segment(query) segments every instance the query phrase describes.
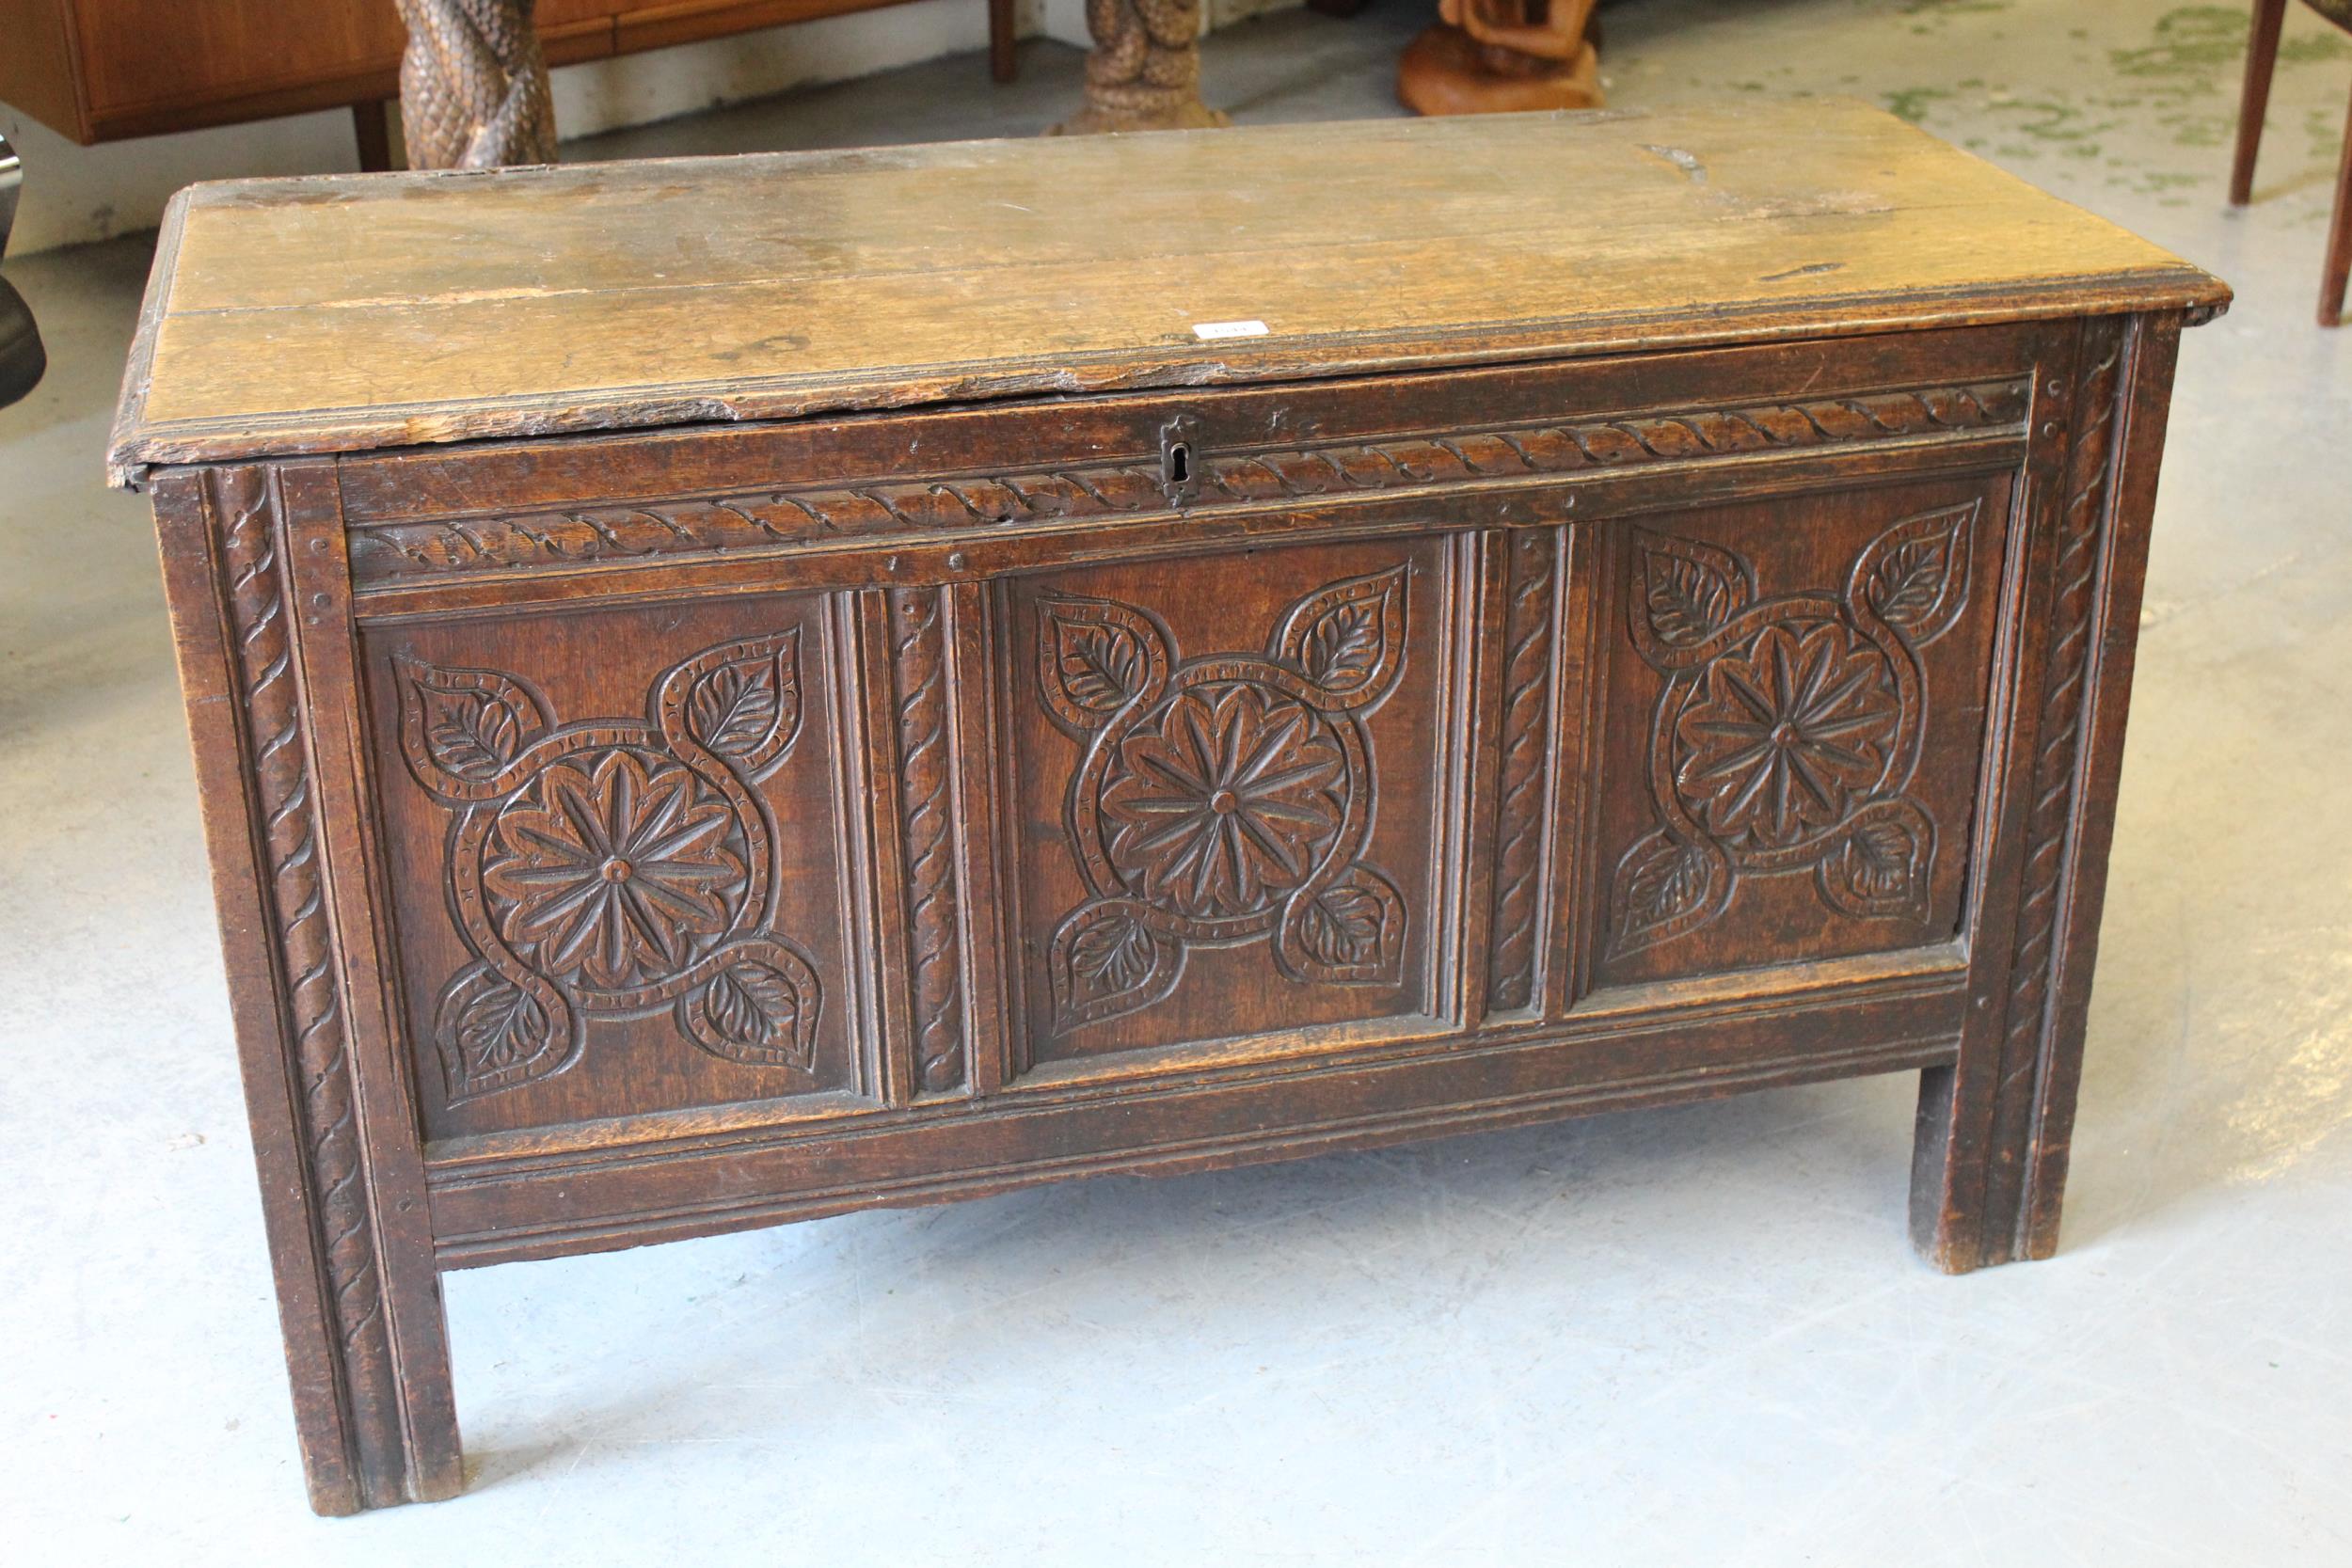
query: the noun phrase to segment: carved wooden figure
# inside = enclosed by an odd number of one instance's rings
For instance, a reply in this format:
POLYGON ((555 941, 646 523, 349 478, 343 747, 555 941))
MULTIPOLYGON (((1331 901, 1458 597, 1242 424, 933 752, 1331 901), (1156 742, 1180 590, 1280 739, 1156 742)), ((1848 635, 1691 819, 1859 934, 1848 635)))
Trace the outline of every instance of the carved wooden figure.
POLYGON ((535 169, 497 177, 200 185, 172 208, 111 454, 117 477, 152 491, 189 710, 300 1434, 315 1506, 329 1513, 452 1494, 461 1481, 438 1273, 1109 1172, 1167 1173, 1867 1072, 1921 1075, 1913 1236, 1948 1271, 2048 1254, 2056 1241, 2158 457, 2177 333, 2227 302, 2214 278, 1868 108, 1817 103, 1581 122, 1550 115, 535 169), (1573 170, 1574 181, 1461 182, 1463 166, 1573 170))
POLYGON ((1086 63, 1084 104, 1078 113, 1052 129, 1056 135, 1222 127, 1230 123, 1227 116, 1203 104, 1200 91, 1200 0, 1087 0, 1086 16, 1093 46, 1086 63))
POLYGON ((414 168, 478 168, 555 161, 556 136, 548 70, 532 17, 536 0, 398 0, 409 38, 401 69, 402 120, 409 165, 414 168))
POLYGON ((1399 60, 1399 100, 1419 114, 1442 115, 1594 108, 1605 103, 1599 77, 1595 0, 1439 0, 1439 21, 1416 38, 1399 60))

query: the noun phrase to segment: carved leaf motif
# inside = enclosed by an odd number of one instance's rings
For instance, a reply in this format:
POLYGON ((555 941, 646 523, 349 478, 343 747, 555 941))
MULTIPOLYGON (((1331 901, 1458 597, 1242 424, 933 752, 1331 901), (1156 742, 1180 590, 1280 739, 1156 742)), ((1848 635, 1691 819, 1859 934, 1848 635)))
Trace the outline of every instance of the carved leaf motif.
POLYGON ((1401 978, 1405 913, 1402 897, 1379 872, 1360 863, 1351 865, 1340 880, 1296 909, 1279 950, 1302 978, 1335 983, 1395 983, 1401 978))
POLYGON ((1077 932, 1071 946, 1071 962, 1074 978, 1084 987, 1113 991, 1131 990, 1148 978, 1154 961, 1150 931, 1139 924, 1113 922, 1103 922, 1077 932))
POLYGON ((460 1008, 456 1021, 457 1038, 466 1054, 469 1077, 487 1077, 527 1061, 546 1044, 548 1020, 539 1004, 517 987, 506 985, 482 990, 460 1008))
POLYGON ((762 942, 723 968, 678 1003, 679 1023, 690 1038, 711 1054, 743 1065, 813 1070, 820 997, 816 978, 804 961, 779 944, 762 942))
POLYGON ((459 786, 486 784, 516 758, 546 723, 536 702, 516 681, 495 671, 442 668, 405 657, 398 661, 402 689, 404 750, 420 783, 445 794, 452 780, 459 786))
POLYGON ((1382 572, 1342 581, 1323 589, 1294 605, 1279 624, 1272 657, 1295 666, 1344 709, 1367 705, 1383 694, 1401 668, 1405 634, 1406 566, 1400 565, 1382 572))
POLYGON ((1975 500, 1899 522, 1867 546, 1857 560, 1849 594, 1915 646, 1944 633, 1957 619, 1965 605, 1973 533, 1980 504, 1975 500))
POLYGON ((479 692, 433 692, 427 694, 426 735, 437 759, 452 771, 469 778, 491 778, 516 754, 523 727, 512 705, 479 692))
POLYGON ((1074 702, 1093 711, 1110 711, 1122 704, 1143 685, 1145 657, 1136 639, 1122 630, 1104 626, 1074 626, 1064 624, 1059 627, 1061 635, 1060 658, 1065 689, 1074 702))
POLYGON ((1914 624, 1922 619, 1941 596, 1951 569, 1953 553, 1948 539, 1905 543, 1881 561, 1868 588, 1869 600, 1883 618, 1898 626, 1914 624))
POLYGON ((1859 814, 1842 839, 1819 864, 1816 880, 1824 898, 1840 911, 1862 918, 1919 918, 1925 914, 1933 850, 1933 833, 1928 822, 1908 801, 1882 802, 1859 814))
POLYGON ((1641 840, 1619 863, 1613 894, 1611 952, 1617 957, 1658 944, 1699 927, 1719 912, 1728 895, 1729 870, 1720 855, 1704 845, 1684 842, 1661 830, 1641 840))
POLYGON ((751 768, 780 754, 797 734, 802 707, 797 655, 800 631, 796 628, 779 635, 740 643, 720 656, 720 662, 696 677, 687 695, 684 719, 692 736, 710 751, 751 768))
POLYGON ((1375 894, 1357 887, 1339 887, 1311 901, 1302 915, 1301 943, 1307 952, 1320 963, 1335 967, 1358 964, 1377 954, 1382 923, 1380 903, 1375 894))
POLYGON ((1750 599, 1747 578, 1736 558, 1724 550, 1697 542, 1637 530, 1637 584, 1640 601, 1634 611, 1634 632, 1638 642, 1653 641, 1670 651, 1695 647, 1722 630, 1750 599))
POLYGON ((551 1075, 569 1064, 566 1021, 552 1017, 542 1002, 485 965, 477 965, 461 974, 444 994, 436 1020, 436 1038, 452 1103, 551 1075))
POLYGON ((1064 1030, 1140 1008, 1163 997, 1178 976, 1180 952, 1172 942, 1145 924, 1136 907, 1123 901, 1104 901, 1084 906, 1071 915, 1057 931, 1048 960, 1057 1027, 1064 1030))
POLYGON ((1066 721, 1081 728, 1098 728, 1128 703, 1152 693, 1164 683, 1168 661, 1167 641, 1140 611, 1108 601, 1057 597, 1041 603, 1040 678, 1050 706, 1066 721))
POLYGON ((801 1009, 801 999, 784 975, 764 966, 746 963, 720 972, 707 985, 704 1015, 709 1022, 708 1033, 720 1045, 733 1049, 722 1053, 749 1054, 779 1050, 790 1052, 801 1009))

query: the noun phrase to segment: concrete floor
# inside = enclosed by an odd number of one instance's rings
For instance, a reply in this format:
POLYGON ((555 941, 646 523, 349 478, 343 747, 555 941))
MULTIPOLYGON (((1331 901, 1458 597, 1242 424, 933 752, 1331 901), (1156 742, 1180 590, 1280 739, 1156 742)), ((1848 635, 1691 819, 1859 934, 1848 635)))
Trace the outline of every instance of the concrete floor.
MULTIPOLYGON (((142 501, 99 489, 99 454, 147 257, 134 243, 13 263, 57 362, 42 390, 0 417, 0 1556, 25 1564, 518 1562, 2352 1563, 2352 338, 2310 325, 2328 188, 2352 48, 2294 7, 2256 205, 2233 215, 2221 197, 2244 8, 2124 0, 1646 0, 1611 13, 1609 71, 1620 105, 1741 92, 1845 91, 1880 100, 2225 275, 2241 303, 2186 342, 2158 527, 2063 1255, 1950 1280, 1915 1262, 1902 1239, 1912 1083, 1883 1079, 1216 1176, 1088 1183, 921 1212, 878 1213, 628 1254, 454 1275, 446 1290, 472 1489, 461 1501, 328 1524, 304 1512, 172 667, 142 501)), ((976 58, 580 145, 576 157, 1031 133, 1073 101, 1076 54, 1035 45, 1018 89, 991 89, 976 58)), ((1248 120, 1389 114, 1389 69, 1420 8, 1390 0, 1349 23, 1294 13, 1217 35, 1206 56, 1212 95, 1248 120)))

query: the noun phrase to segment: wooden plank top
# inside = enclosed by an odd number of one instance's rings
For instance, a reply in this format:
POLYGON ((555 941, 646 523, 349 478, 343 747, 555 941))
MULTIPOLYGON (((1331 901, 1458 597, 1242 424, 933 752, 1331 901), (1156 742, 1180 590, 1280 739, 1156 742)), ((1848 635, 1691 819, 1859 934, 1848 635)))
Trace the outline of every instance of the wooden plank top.
POLYGON ((2221 282, 2163 250, 1865 104, 1817 100, 1695 110, 1377 121, 589 165, 484 173, 389 174, 209 183, 182 192, 169 214, 108 457, 120 483, 156 464, 379 449, 518 435, 631 429, 1114 388, 1215 385, 2141 309, 2218 311, 2230 297, 2221 282))

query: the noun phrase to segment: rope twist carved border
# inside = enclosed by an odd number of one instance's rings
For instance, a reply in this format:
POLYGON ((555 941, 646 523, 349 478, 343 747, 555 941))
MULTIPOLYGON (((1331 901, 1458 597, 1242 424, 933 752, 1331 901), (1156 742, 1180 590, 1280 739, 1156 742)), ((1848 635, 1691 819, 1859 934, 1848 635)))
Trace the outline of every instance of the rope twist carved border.
POLYGON ((963 1076, 958 933, 959 903, 954 863, 942 592, 934 588, 891 590, 887 597, 900 761, 901 811, 905 847, 917 1084, 926 1092, 953 1088, 963 1076))
POLYGON ((1487 1005, 1498 1011, 1519 1011, 1534 1005, 1536 975, 1536 918, 1549 777, 1549 736, 1547 720, 1554 635, 1555 569, 1559 537, 1551 529, 1513 531, 1507 542, 1503 710, 1487 1005))
POLYGON ((277 520, 262 469, 223 469, 212 481, 229 603, 239 702, 244 709, 266 871, 267 914, 275 929, 316 1237, 342 1354, 342 1399, 357 1419, 359 1442, 396 1452, 397 1431, 376 1431, 368 1418, 378 1402, 370 1393, 392 1383, 389 1338, 362 1166, 345 1018, 334 964, 316 821, 295 675, 289 600, 277 520))
MULTIPOLYGON (((2038 1097, 2045 1064, 2044 1037, 2048 1025, 2078 774, 2100 565, 2110 510, 2111 459, 2127 334, 2123 322, 2110 319, 2090 326, 2075 397, 2076 434, 2069 455, 2062 511, 2058 518, 2046 663, 2037 717, 2036 748, 1994 1111, 1997 1125, 2021 1125, 2033 1112, 2023 1097, 2038 1097)), ((2026 1170, 1995 1160, 1987 1167, 1988 1212, 1997 1221, 2012 1212, 2023 1225, 2026 1170)), ((1988 1259, 2009 1256, 2010 1239, 1988 1233, 1980 1242, 1988 1259)), ((1993 1145, 1997 1150, 2016 1146, 1996 1130, 1993 1145)))
MULTIPOLYGON (((718 497, 501 516, 360 525, 351 534, 352 571, 361 584, 508 568, 726 551, 902 532, 934 532, 1167 511, 1168 503, 1157 461, 1136 460, 1013 473, 834 483, 718 497)), ((2008 429, 2023 424, 2029 383, 2014 380, 1618 418, 1200 454, 1200 492, 1207 504, 1251 504, 1850 445, 1916 436, 2008 429)))

